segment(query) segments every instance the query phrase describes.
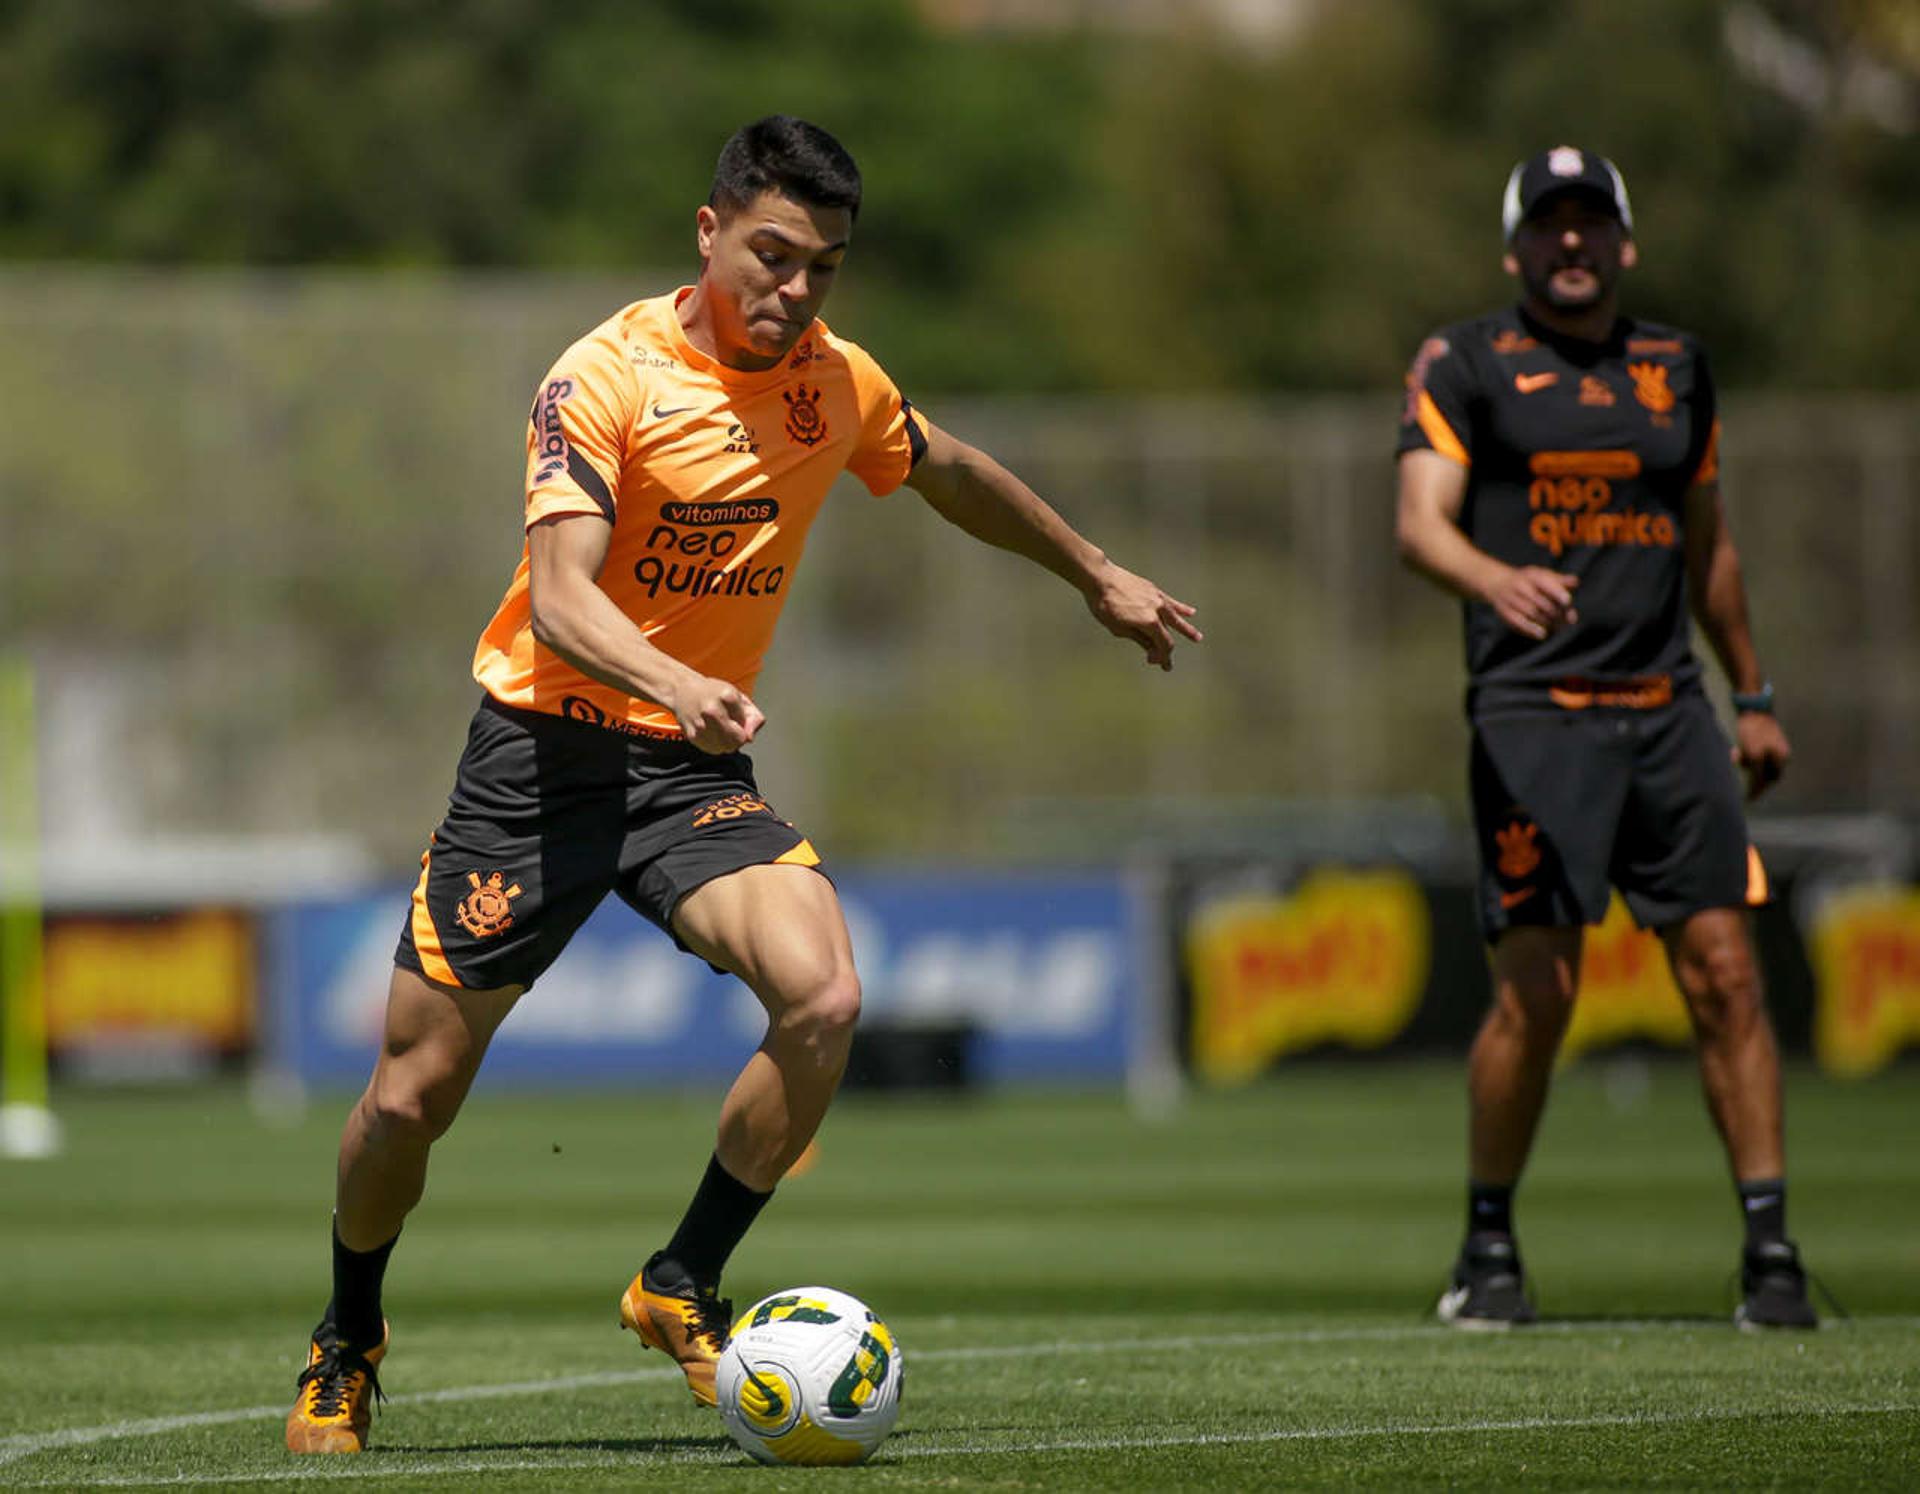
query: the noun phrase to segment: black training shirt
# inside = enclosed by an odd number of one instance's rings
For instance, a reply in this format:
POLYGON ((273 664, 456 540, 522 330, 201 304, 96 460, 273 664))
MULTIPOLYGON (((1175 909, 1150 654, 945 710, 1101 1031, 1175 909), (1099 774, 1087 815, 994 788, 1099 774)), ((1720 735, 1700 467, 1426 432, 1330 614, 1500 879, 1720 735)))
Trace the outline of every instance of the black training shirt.
POLYGON ((1470 470, 1459 524, 1472 544, 1507 564, 1540 566, 1577 575, 1577 623, 1538 641, 1508 628, 1486 603, 1465 605, 1466 651, 1474 709, 1544 701, 1555 686, 1571 681, 1603 687, 1664 676, 1676 690, 1697 684, 1700 671, 1690 649, 1684 554, 1684 500, 1689 487, 1717 476, 1717 424, 1713 386, 1704 352, 1691 334, 1622 317, 1604 344, 1566 338, 1542 326, 1517 306, 1442 329, 1424 342, 1409 372, 1397 450, 1435 450, 1470 470))

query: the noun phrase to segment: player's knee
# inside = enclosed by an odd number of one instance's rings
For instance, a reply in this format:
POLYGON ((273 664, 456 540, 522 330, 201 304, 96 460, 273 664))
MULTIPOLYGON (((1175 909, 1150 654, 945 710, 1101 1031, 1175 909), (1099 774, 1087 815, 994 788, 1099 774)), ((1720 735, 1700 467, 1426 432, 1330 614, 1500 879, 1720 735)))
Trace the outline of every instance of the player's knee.
POLYGON ((1764 1005, 1757 967, 1743 947, 1713 949, 1692 961, 1691 978, 1686 982, 1688 1002, 1697 1028, 1707 1035, 1747 1026, 1762 1017, 1764 1005))
POLYGON ((1569 1024, 1573 1007, 1573 995, 1548 971, 1538 980, 1516 980, 1504 985, 1494 1008, 1495 1019, 1517 1039, 1532 1045, 1556 1046, 1569 1024))
POLYGON ((365 1104, 371 1129, 382 1138, 407 1145, 430 1144, 448 1131, 459 1109, 461 1088, 450 1075, 430 1075, 412 1072, 385 1075, 370 1090, 365 1104))
POLYGON ((861 988, 857 974, 850 968, 842 968, 816 982, 789 1012, 789 1025, 802 1030, 809 1040, 825 1045, 838 1045, 849 1041, 861 1011, 861 988))
POLYGON ((1509 996, 1495 1002, 1482 1026, 1475 1050, 1494 1056, 1493 1061, 1519 1065, 1532 1071, 1551 1066, 1569 1027, 1570 1008, 1565 1002, 1527 1002, 1509 996))

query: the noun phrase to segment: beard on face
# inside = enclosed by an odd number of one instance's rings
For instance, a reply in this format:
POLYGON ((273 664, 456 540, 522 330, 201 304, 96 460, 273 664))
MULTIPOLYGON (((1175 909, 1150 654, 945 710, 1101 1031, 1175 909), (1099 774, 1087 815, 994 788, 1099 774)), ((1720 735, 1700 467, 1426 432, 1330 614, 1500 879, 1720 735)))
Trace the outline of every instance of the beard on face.
POLYGON ((1539 300, 1560 309, 1577 310, 1599 303, 1608 293, 1616 279, 1591 257, 1583 254, 1570 257, 1558 256, 1541 270, 1528 272, 1525 278, 1528 291, 1539 300), (1586 272, 1588 288, 1582 291, 1563 292, 1556 287, 1555 279, 1570 268, 1586 272))

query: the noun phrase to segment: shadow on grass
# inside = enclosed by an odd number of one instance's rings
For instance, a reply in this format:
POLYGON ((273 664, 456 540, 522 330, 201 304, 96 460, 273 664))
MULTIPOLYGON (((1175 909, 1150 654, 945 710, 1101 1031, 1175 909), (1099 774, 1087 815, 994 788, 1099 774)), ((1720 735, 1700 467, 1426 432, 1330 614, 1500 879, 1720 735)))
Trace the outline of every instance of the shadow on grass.
POLYGON ((1542 1313, 1535 1326, 1542 1328, 1563 1327, 1602 1328, 1612 1325, 1629 1328, 1651 1325, 1668 1326, 1733 1327, 1730 1313, 1654 1313, 1594 1312, 1590 1313, 1542 1313))
MULTIPOLYGON (((397 1460, 402 1459, 459 1454, 560 1452, 565 1453, 598 1452, 617 1454, 665 1454, 694 1451, 729 1452, 737 1450, 729 1437, 666 1436, 642 1438, 529 1439, 512 1441, 483 1441, 395 1446, 390 1444, 376 1446, 372 1451, 397 1460)), ((910 1444, 920 1434, 909 1427, 889 1436, 888 1444, 910 1444)), ((969 1431, 1018 1431, 1022 1429, 1012 1424, 1002 1427, 975 1425, 969 1431)))
POLYGON ((657 1454, 692 1451, 722 1451, 734 1446, 726 1437, 663 1437, 639 1438, 528 1439, 508 1441, 473 1441, 438 1444, 376 1445, 373 1451, 395 1458, 406 1458, 468 1453, 557 1452, 591 1452, 657 1454))

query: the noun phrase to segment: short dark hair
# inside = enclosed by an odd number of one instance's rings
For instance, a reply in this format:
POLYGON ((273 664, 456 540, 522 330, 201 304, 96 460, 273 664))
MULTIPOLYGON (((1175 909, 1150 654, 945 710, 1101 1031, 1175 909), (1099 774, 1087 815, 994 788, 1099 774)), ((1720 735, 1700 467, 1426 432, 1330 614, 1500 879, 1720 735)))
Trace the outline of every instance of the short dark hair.
POLYGON ((827 130, 789 115, 771 115, 743 126, 726 141, 716 165, 708 204, 724 217, 745 208, 768 189, 815 208, 844 208, 857 220, 861 194, 861 176, 851 156, 827 130))

